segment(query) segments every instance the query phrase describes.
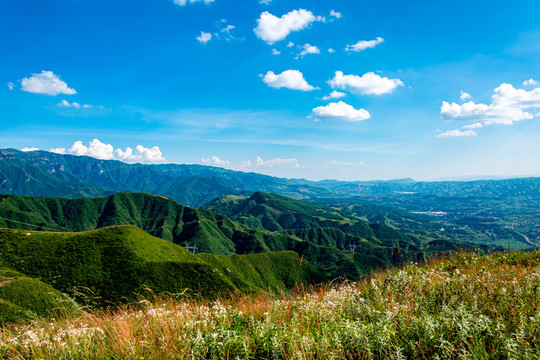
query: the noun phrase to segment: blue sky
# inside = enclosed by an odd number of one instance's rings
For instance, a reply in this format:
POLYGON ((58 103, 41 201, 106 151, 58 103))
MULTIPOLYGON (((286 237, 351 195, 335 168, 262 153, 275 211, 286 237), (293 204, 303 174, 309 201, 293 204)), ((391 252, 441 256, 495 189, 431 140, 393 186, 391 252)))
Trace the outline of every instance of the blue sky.
POLYGON ((455 176, 507 176, 540 175, 540 123, 537 115, 540 108, 540 7, 539 1, 393 1, 178 0, 114 1, 94 0, 0 0, 0 125, 0 147, 32 148, 134 162, 153 163, 167 162, 204 164, 293 178, 357 180, 408 178, 421 180, 455 176))

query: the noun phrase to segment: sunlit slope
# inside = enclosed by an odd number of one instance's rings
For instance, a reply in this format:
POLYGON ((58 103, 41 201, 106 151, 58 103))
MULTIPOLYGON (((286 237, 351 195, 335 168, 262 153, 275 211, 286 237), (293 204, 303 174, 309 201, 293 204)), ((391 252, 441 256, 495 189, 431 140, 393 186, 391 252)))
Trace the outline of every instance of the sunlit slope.
POLYGON ((21 273, 2 266, 0 269, 0 324, 10 322, 28 319, 37 316, 45 317, 68 313, 78 313, 78 308, 74 301, 51 286, 43 282, 36 278, 29 277, 21 273))
POLYGON ((147 286, 157 293, 161 292, 198 294, 209 297, 237 290, 284 289, 298 281, 302 283, 318 281, 317 272, 305 260, 303 266, 299 267, 300 257, 293 253, 274 253, 226 258, 214 257, 209 263, 202 257, 192 254, 183 248, 170 242, 153 237, 133 226, 115 226, 92 231, 77 233, 34 232, 6 229, 0 230, 0 264, 38 279, 65 293, 74 294, 83 287, 87 288, 105 303, 110 302, 116 303, 125 299, 133 299, 136 293, 147 286), (280 268, 288 266, 296 271, 281 272, 280 268), (215 266, 222 263, 228 265, 230 271, 223 272, 223 266, 215 266), (243 274, 252 268, 260 269, 260 272, 243 274), (283 264, 277 268, 274 264, 283 264), (249 279, 244 281, 236 279, 249 279))

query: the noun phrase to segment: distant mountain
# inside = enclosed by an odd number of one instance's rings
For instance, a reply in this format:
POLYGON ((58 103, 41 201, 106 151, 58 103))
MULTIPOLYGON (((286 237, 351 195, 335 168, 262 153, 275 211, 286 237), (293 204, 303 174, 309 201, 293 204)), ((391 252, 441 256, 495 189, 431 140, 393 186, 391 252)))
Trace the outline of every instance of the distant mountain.
POLYGON ((300 182, 253 173, 238 172, 210 166, 168 164, 156 165, 129 164, 112 160, 101 160, 84 156, 63 155, 42 151, 23 152, 12 149, 0 150, 0 193, 33 196, 58 196, 71 198, 105 196, 117 192, 144 192, 164 195, 188 206, 199 206, 220 196, 234 194, 245 194, 257 191, 271 191, 298 198, 304 198, 316 195, 323 196, 331 194, 327 189, 313 185, 307 185, 300 182))
MULTIPOLYGON (((290 230, 286 233, 298 235, 298 230, 314 228, 332 228, 355 237, 355 240, 348 238, 355 243, 362 239, 371 241, 382 245, 406 248, 410 247, 416 249, 422 245, 422 241, 417 237, 401 233, 383 224, 370 224, 364 219, 349 213, 344 212, 337 208, 309 202, 300 201, 275 194, 256 192, 251 197, 229 196, 217 199, 205 205, 204 208, 226 215, 233 220, 246 225, 271 231, 277 231, 290 230)), ((348 244, 344 244, 341 249, 345 249, 348 244)))
POLYGON ((345 197, 360 197, 377 198, 410 195, 415 198, 428 196, 474 198, 479 196, 504 198, 515 197, 539 197, 540 178, 524 178, 503 180, 418 182, 408 178, 389 181, 358 181, 352 182, 329 180, 315 182, 302 179, 284 179, 259 174, 228 170, 212 166, 171 164, 155 165, 129 164, 113 160, 101 160, 84 156, 65 155, 41 151, 22 152, 14 149, 2 149, 0 153, 0 193, 33 196, 56 196, 72 198, 104 196, 119 192, 145 192, 166 196, 184 205, 198 207, 216 198, 228 195, 237 195, 248 196, 257 191, 275 193, 296 199, 315 200, 333 200, 345 197))

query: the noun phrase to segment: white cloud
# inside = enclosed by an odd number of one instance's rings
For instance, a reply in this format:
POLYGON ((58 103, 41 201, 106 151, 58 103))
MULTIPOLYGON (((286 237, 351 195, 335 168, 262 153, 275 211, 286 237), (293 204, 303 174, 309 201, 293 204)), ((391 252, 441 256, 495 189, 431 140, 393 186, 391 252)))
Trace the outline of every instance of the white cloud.
POLYGON ((301 30, 305 28, 314 21, 323 21, 323 17, 317 17, 310 11, 303 9, 295 10, 283 15, 279 18, 266 11, 262 13, 257 21, 257 26, 254 30, 256 36, 268 43, 271 44, 284 39, 292 32, 301 30))
POLYGON ((346 96, 346 94, 341 92, 336 91, 334 90, 327 96, 325 96, 321 99, 327 101, 328 100, 341 98, 346 96))
POLYGON ((39 149, 40 148, 32 147, 25 147, 20 150, 24 152, 38 151, 39 149))
POLYGON ((286 46, 286 47, 290 47, 289 48, 294 46, 295 44, 293 42, 289 42, 286 46))
POLYGON ((334 166, 343 167, 354 167, 352 166, 361 167, 371 167, 364 162, 355 162, 357 163, 349 162, 344 162, 332 160, 330 164, 330 165, 334 166))
MULTIPOLYGON (((289 165, 293 165, 294 167, 299 168, 300 166, 297 159, 293 158, 275 158, 267 160, 265 160, 259 156, 257 156, 254 163, 253 162, 251 166, 263 167, 270 167, 268 168, 277 167, 281 167, 289 165)), ((248 162, 250 161, 249 159, 248 162)))
POLYGON ((472 97, 469 93, 462 91, 460 93, 460 100, 462 101, 466 101, 471 99, 472 97))
POLYGON ((63 148, 57 148, 49 150, 52 152, 62 154, 68 154, 80 156, 88 156, 104 160, 117 160, 129 163, 157 164, 167 162, 163 157, 159 147, 155 146, 151 148, 146 148, 141 145, 137 145, 134 152, 129 146, 124 150, 116 149, 110 144, 101 143, 98 139, 94 139, 86 146, 80 141, 75 141, 71 147, 67 149, 63 148))
POLYGON ((276 49, 272 49, 272 54, 275 55, 280 55, 281 53, 280 51, 276 49))
POLYGON ((259 0, 259 3, 265 5, 266 5, 270 4, 272 0, 259 0))
POLYGON ((350 105, 347 104, 342 101, 336 102, 338 103, 332 102, 325 106, 321 106, 313 109, 312 113, 309 118, 316 120, 323 119, 333 119, 353 122, 366 120, 370 118, 371 116, 369 112, 363 109, 356 109, 350 105))
POLYGON ((527 85, 531 86, 538 85, 539 83, 539 82, 531 78, 532 79, 526 80, 522 83, 523 86, 527 86, 527 85))
POLYGON ((14 90, 15 88, 15 87, 14 83, 10 82, 8 82, 7 85, 9 90, 14 90))
POLYGON ((330 16, 332 16, 338 19, 341 18, 342 18, 342 14, 339 12, 337 12, 332 9, 330 13, 330 16))
POLYGON ((473 123, 473 124, 462 126, 463 129, 474 129, 481 128, 482 126, 482 124, 480 123, 473 123))
POLYGON ((21 90, 32 93, 51 95, 65 94, 66 95, 72 95, 78 93, 73 89, 68 87, 67 83, 60 80, 58 76, 51 71, 42 70, 39 74, 35 73, 30 77, 22 79, 21 84, 21 90))
POLYGON ((336 51, 332 48, 329 48, 328 51, 329 53, 333 53, 336 51))
POLYGON ((211 158, 201 158, 201 163, 205 165, 218 166, 223 167, 227 167, 231 164, 230 163, 229 161, 222 160, 216 156, 212 156, 211 158))
MULTIPOLYGON (((69 107, 77 108, 81 108, 81 106, 80 104, 76 102, 71 103, 67 102, 69 101, 63 100, 61 102, 56 105, 59 107, 66 107, 71 108, 69 107)), ((85 107, 87 106, 89 105, 85 105, 85 107)))
POLYGON ((301 53, 298 55, 302 57, 308 54, 320 54, 320 49, 316 46, 311 45, 308 43, 307 43, 301 47, 303 49, 301 53))
POLYGON ((367 41, 364 40, 360 41, 353 45, 347 45, 345 49, 345 51, 349 51, 358 52, 365 50, 369 48, 373 48, 378 45, 384 42, 384 39, 381 37, 377 37, 376 39, 367 41))
POLYGON ((235 37, 230 32, 236 28, 234 25, 231 25, 229 24, 224 27, 217 33, 215 35, 219 38, 227 40, 233 40, 235 37))
POLYGON ((267 160, 265 160, 261 157, 257 156, 253 161, 249 159, 234 165, 229 161, 223 160, 216 156, 212 156, 211 158, 202 158, 201 163, 205 165, 216 166, 239 171, 253 170, 265 168, 299 168, 301 167, 297 159, 291 158, 278 158, 278 157, 267 160))
POLYGON ((174 0, 174 3, 181 6, 185 6, 187 3, 191 4, 199 2, 202 2, 207 5, 215 1, 216 0, 174 0))
POLYGON ((212 35, 213 34, 202 31, 201 30, 201 34, 195 38, 200 42, 200 43, 205 44, 212 39, 212 35))
POLYGON ((386 77, 382 77, 372 72, 369 72, 360 77, 356 75, 345 75, 340 71, 336 71, 334 78, 328 81, 328 83, 332 88, 336 88, 344 90, 348 90, 354 93, 363 94, 363 95, 372 94, 378 95, 390 93, 398 86, 403 86, 403 82, 399 79, 390 79, 386 77))
POLYGON ((458 129, 454 130, 450 130, 445 132, 438 135, 436 136, 439 138, 462 137, 478 136, 476 132, 472 130, 467 130, 463 131, 458 129))
POLYGON ((100 105, 101 106, 95 106, 87 104, 82 104, 82 105, 76 102, 71 103, 66 100, 62 100, 61 102, 57 104, 57 106, 62 108, 87 109, 94 108, 104 110, 104 107, 100 105))
POLYGON ((317 89, 311 85, 304 79, 303 75, 300 71, 296 70, 287 70, 277 75, 272 71, 268 71, 263 78, 263 82, 270 87, 277 88, 283 88, 283 87, 294 90, 309 91, 317 89))
POLYGON ((461 105, 456 103, 451 103, 444 101, 441 107, 441 117, 445 120, 462 120, 480 123, 484 125, 495 124, 503 124, 510 125, 517 121, 532 119, 536 115, 524 110, 540 108, 540 87, 529 91, 521 89, 516 89, 510 84, 503 83, 495 89, 491 98, 492 104, 475 103, 470 101, 461 105))

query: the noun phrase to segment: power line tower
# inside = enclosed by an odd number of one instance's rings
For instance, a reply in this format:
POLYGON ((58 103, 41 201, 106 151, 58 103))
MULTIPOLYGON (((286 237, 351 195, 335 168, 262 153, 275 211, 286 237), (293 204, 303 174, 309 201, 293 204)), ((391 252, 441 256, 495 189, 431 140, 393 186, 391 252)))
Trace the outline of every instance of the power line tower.
POLYGON ((357 244, 349 243, 348 248, 351 252, 355 252, 356 247, 358 246, 357 244))
POLYGON ((195 244, 191 246, 188 243, 185 248, 193 254, 196 254, 198 250, 198 248, 195 244))

